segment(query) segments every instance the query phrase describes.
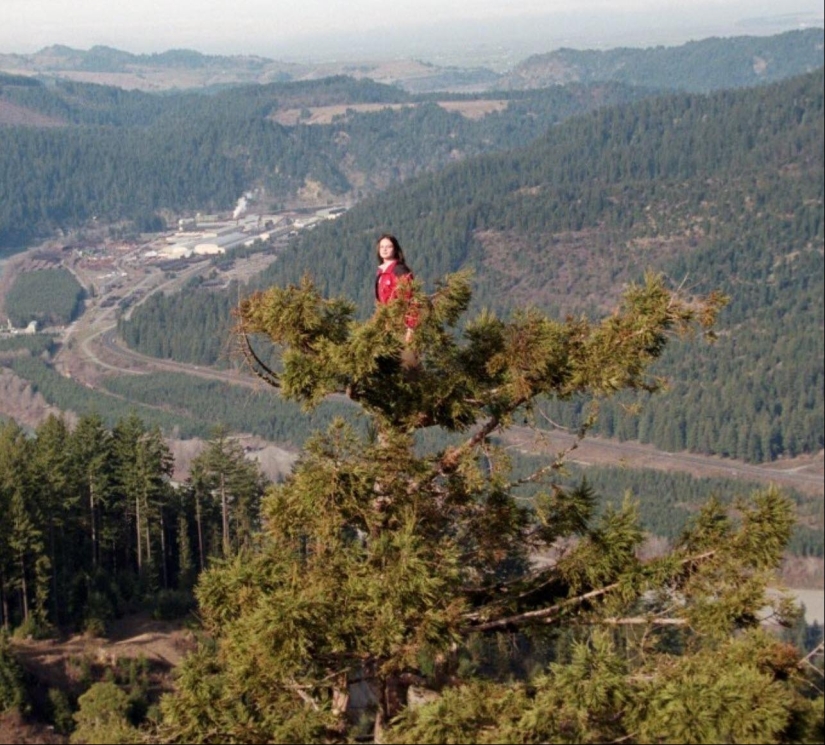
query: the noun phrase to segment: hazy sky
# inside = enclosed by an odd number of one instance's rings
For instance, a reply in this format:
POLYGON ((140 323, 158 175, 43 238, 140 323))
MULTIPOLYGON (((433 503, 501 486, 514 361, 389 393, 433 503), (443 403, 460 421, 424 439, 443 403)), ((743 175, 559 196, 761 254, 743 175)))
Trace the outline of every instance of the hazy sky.
MULTIPOLYGON (((728 24, 761 16, 800 13, 821 26, 822 0, 565 0, 171 0, 0 0, 0 53, 29 53, 56 43, 83 49, 100 44, 136 53, 164 51, 173 48, 195 49, 204 53, 257 54, 278 59, 280 52, 322 58, 330 54, 326 46, 336 38, 359 38, 359 48, 390 33, 398 56, 404 56, 427 39, 427 29, 444 31, 445 27, 493 39, 496 29, 514 38, 531 30, 524 17, 533 23, 533 34, 540 33, 540 23, 548 23, 547 36, 600 39, 609 44, 611 31, 643 24, 662 28, 705 24, 712 31, 715 22, 728 24)), ((377 43, 375 48, 383 55, 388 51, 377 43)), ((740 33, 760 33, 744 27, 740 33)))

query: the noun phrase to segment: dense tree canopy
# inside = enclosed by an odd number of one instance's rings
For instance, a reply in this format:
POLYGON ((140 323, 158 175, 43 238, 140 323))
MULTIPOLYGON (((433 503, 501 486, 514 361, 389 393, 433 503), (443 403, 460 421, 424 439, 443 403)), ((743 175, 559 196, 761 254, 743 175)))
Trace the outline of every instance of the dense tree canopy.
POLYGON ((276 84, 237 88, 211 95, 191 93, 160 96, 63 81, 52 87, 8 84, 0 90, 0 98, 27 107, 64 125, 51 127, 4 127, 0 158, 0 248, 19 249, 27 242, 82 226, 95 218, 111 222, 129 221, 140 229, 157 221, 161 213, 174 214, 230 210, 240 195, 259 188, 269 203, 290 199, 309 182, 333 194, 356 199, 414 174, 434 169, 468 156, 528 143, 558 120, 608 103, 638 99, 643 93, 621 85, 565 89, 559 87, 527 94, 501 94, 513 100, 513 106, 478 121, 445 109, 426 99, 413 100, 399 88, 340 77, 298 84, 276 84), (283 126, 274 119, 280 108, 361 103, 410 104, 367 114, 350 111, 328 124, 283 126))
POLYGON ((817 68, 823 64, 823 28, 807 28, 767 37, 749 36, 695 40, 676 47, 620 48, 605 50, 581 50, 566 48, 531 57, 519 64, 505 79, 511 86, 524 87, 549 79, 578 80, 583 82, 616 81, 664 90, 675 89, 703 92, 724 88, 743 87, 772 82, 817 68))

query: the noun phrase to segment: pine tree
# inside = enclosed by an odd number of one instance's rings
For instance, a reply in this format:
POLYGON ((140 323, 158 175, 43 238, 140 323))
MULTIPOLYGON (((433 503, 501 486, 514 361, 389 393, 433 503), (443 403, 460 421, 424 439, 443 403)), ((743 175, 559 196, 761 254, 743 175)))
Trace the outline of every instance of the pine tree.
POLYGON ((366 415, 366 433, 341 420, 309 442, 286 483, 270 487, 262 507, 263 532, 257 548, 216 564, 201 576, 196 592, 208 640, 181 665, 176 692, 163 700, 162 737, 179 742, 350 742, 368 723, 376 740, 406 742, 788 741, 822 733, 822 714, 796 689, 794 652, 760 629, 760 612, 773 607, 780 621, 790 615, 787 603, 765 593, 794 523, 789 501, 773 489, 756 495, 731 517, 712 501, 694 520, 670 554, 645 562, 638 557, 644 534, 632 502, 597 514, 595 494, 586 484, 564 490, 554 477, 563 467, 563 453, 535 472, 516 475, 490 437, 527 413, 539 398, 604 397, 626 389, 656 390, 662 383, 647 372, 672 337, 711 327, 722 297, 682 299, 654 276, 627 290, 622 307, 598 324, 577 318, 558 323, 528 309, 507 321, 485 312, 458 328, 471 297, 466 276, 454 275, 430 297, 416 291, 412 300, 418 322, 408 349, 404 341, 406 302, 400 299, 358 323, 348 301, 324 299, 309 281, 252 295, 238 309, 239 336, 251 365, 282 394, 312 407, 329 394, 347 395, 366 415), (548 644, 540 673, 520 682, 485 668, 482 649, 497 637, 548 644), (263 334, 282 348, 280 370, 256 353, 252 334, 263 334), (425 447, 431 428, 444 430, 434 451, 425 447), (540 485, 540 493, 525 501, 519 491, 540 485))
POLYGON ((71 542, 69 514, 76 508, 79 496, 76 485, 72 483, 72 470, 69 464, 69 430, 65 420, 51 415, 37 428, 31 466, 33 474, 33 482, 37 490, 37 502, 44 517, 51 567, 51 617, 56 626, 61 623, 62 611, 66 606, 65 588, 68 584, 68 562, 59 560, 59 556, 64 557, 71 542))
POLYGON ((79 505, 83 513, 82 521, 85 529, 87 539, 84 543, 88 552, 89 563, 95 570, 100 564, 101 540, 100 533, 104 507, 112 497, 113 487, 113 466, 112 437, 98 414, 92 414, 81 418, 74 430, 70 441, 71 463, 76 472, 76 480, 80 493, 79 505))
POLYGON ((9 619, 9 595, 13 593, 18 599, 19 620, 25 625, 28 633, 38 633, 45 629, 50 565, 43 538, 43 516, 35 497, 30 466, 33 449, 33 444, 18 425, 12 422, 0 427, 0 506, 3 516, 3 529, 0 541, 0 593, 3 597, 3 621, 7 626, 9 619))
MULTIPOLYGON (((169 586, 166 543, 165 506, 171 495, 167 480, 173 469, 173 457, 158 428, 147 430, 141 419, 133 414, 118 423, 113 432, 114 446, 117 457, 116 473, 120 495, 124 501, 123 510, 133 516, 132 533, 134 538, 135 558, 138 573, 150 588, 160 578, 165 588, 169 586)), ((120 520, 116 523, 122 525, 124 521, 120 520)))
POLYGON ((266 481, 256 464, 246 458, 242 446, 228 436, 228 430, 221 424, 214 428, 206 449, 193 460, 191 468, 193 487, 200 517, 200 504, 203 499, 212 500, 220 517, 221 553, 226 558, 241 548, 248 548, 253 534, 258 531, 260 502, 266 481))

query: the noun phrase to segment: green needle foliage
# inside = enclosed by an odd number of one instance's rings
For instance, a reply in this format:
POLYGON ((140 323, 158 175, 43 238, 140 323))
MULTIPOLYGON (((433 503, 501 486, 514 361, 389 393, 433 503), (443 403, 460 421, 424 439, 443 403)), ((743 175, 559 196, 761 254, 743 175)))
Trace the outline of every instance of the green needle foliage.
POLYGON ((769 611, 780 623, 791 617, 788 603, 765 592, 794 524, 790 501, 773 489, 757 495, 728 515, 715 500, 698 513, 670 554, 644 561, 638 552, 645 536, 631 501, 595 517, 595 495, 586 483, 566 489, 556 483, 563 455, 526 478, 513 480, 506 457, 489 439, 543 396, 563 400, 579 392, 600 397, 631 388, 657 389, 662 383, 647 373, 671 337, 709 330, 724 298, 682 298, 654 276, 626 292, 622 306, 598 324, 578 319, 556 322, 528 309, 508 321, 487 312, 459 327, 470 300, 467 276, 453 274, 430 297, 420 293, 378 309, 371 319, 356 323, 349 302, 324 299, 309 281, 252 295, 237 310, 239 334, 250 362, 282 395, 311 407, 333 393, 359 403, 370 424, 364 436, 340 420, 308 442, 288 481, 270 488, 262 503, 262 531, 255 546, 204 572, 195 588, 206 635, 201 646, 180 668, 176 691, 162 701, 164 742, 346 742, 358 738, 390 742, 787 742, 821 734, 822 720, 794 651, 761 628, 761 618, 769 611), (518 677, 487 663, 496 640, 509 640, 515 655, 525 639, 546 651, 536 674, 518 677), (421 454, 414 435, 427 426, 454 432, 452 444, 421 454), (254 351, 256 333, 282 348, 278 371, 254 351), (404 345, 405 319, 412 310, 419 320, 409 345, 404 345), (518 499, 521 484, 544 485, 531 502, 518 499))

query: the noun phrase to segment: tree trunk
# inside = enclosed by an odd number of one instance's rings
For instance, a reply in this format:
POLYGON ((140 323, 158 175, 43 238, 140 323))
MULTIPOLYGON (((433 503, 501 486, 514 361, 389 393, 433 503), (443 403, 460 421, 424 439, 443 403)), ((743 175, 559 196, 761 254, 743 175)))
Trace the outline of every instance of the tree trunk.
POLYGON ((161 550, 162 577, 164 589, 168 589, 169 585, 168 583, 167 564, 166 550, 165 529, 163 514, 163 509, 161 506, 160 511, 160 528, 161 550))
POLYGON ((92 549, 92 564, 94 568, 97 568, 98 559, 97 542, 97 533, 96 518, 95 514, 96 510, 93 478, 90 476, 89 480, 90 508, 90 525, 92 549))
POLYGON ((23 618, 24 622, 28 620, 29 616, 28 599, 27 595, 28 593, 26 577, 26 569, 24 555, 21 554, 20 559, 21 581, 21 596, 23 612, 23 618))
POLYGON ((139 574, 142 567, 142 552, 141 531, 140 508, 140 498, 136 495, 135 502, 136 507, 135 510, 136 540, 137 566, 139 574))
POLYGON ((197 494, 195 498, 196 506, 196 519, 198 538, 200 572, 203 572, 205 568, 203 538, 200 500, 197 494))
POLYGON ((387 725, 401 710, 404 704, 403 699, 404 691, 399 676, 395 675, 378 678, 377 682, 381 694, 374 726, 373 738, 375 743, 379 744, 384 742, 384 731, 387 725))
POLYGON ((152 559, 151 554, 150 533, 150 529, 148 515, 148 506, 147 508, 147 514, 145 520, 145 552, 147 563, 151 565, 152 559))
POLYGON ((0 570, 0 601, 2 608, 2 627, 8 631, 10 623, 9 620, 9 609, 7 593, 6 594, 5 578, 1 569, 0 570))
POLYGON ((222 523, 223 553, 224 557, 228 557, 230 554, 229 527, 229 520, 225 478, 225 474, 221 473, 221 493, 222 515, 222 523))
POLYGON ((55 530, 54 523, 50 520, 49 527, 50 555, 52 565, 51 570, 52 592, 53 596, 52 601, 52 611, 54 615, 54 622, 56 626, 60 625, 59 603, 58 599, 57 562, 55 543, 55 530))

